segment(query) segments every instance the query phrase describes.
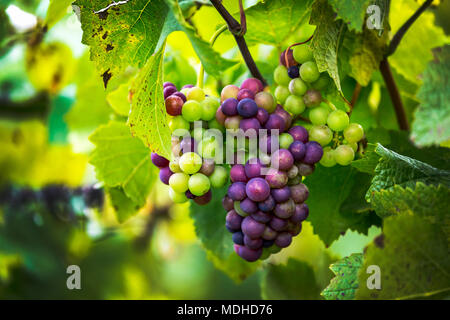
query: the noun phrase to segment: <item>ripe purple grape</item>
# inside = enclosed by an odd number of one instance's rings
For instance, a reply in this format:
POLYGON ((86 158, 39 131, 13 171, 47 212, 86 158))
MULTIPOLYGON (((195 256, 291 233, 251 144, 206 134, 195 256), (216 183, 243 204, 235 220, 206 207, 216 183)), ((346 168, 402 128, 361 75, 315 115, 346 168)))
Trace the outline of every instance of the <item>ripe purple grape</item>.
POLYGON ((288 199, 286 202, 280 203, 276 205, 274 212, 276 216, 283 219, 287 219, 291 217, 294 214, 295 210, 295 204, 293 200, 292 199, 288 199))
POLYGON ((251 214, 251 217, 258 222, 263 223, 267 223, 272 219, 272 215, 266 212, 258 211, 256 212, 251 214))
POLYGON ((173 83, 169 82, 164 82, 163 85, 164 90, 166 87, 175 87, 176 89, 176 87, 173 83))
POLYGON ((232 234, 232 240, 235 244, 240 245, 244 245, 244 233, 243 235, 242 231, 237 231, 232 234))
POLYGON ((159 168, 163 168, 168 166, 170 162, 169 160, 161 156, 156 153, 152 153, 151 156, 151 160, 153 164, 159 168))
POLYGON ((277 114, 271 114, 269 117, 268 121, 266 122, 265 127, 268 130, 279 130, 279 133, 281 133, 285 131, 286 126, 285 122, 283 118, 277 114))
POLYGON ((186 84, 188 85, 185 85, 181 88, 184 89, 189 89, 194 87, 194 85, 190 84, 186 84))
POLYGON ((299 67, 297 66, 292 66, 288 68, 288 73, 289 77, 293 79, 298 78, 300 74, 299 73, 299 67))
POLYGON ((276 169, 271 168, 267 174, 265 178, 271 188, 280 188, 285 187, 288 181, 288 177, 286 172, 280 171, 276 169))
POLYGON ((236 116, 238 113, 237 107, 239 102, 238 101, 237 99, 233 98, 228 98, 222 103, 221 108, 222 112, 227 116, 236 116))
POLYGON ((177 92, 177 89, 173 86, 169 86, 165 88, 164 87, 163 93, 164 91, 164 99, 166 99, 170 96, 176 92, 177 92))
POLYGON ((263 248, 267 248, 271 247, 274 243, 274 240, 263 240, 263 248))
POLYGON ((201 168, 200 168, 199 172, 209 177, 210 176, 212 175, 215 169, 215 161, 212 159, 208 159, 204 158, 202 164, 201 168))
POLYGON ((307 218, 309 214, 309 209, 308 205, 303 203, 304 204, 297 204, 295 207, 295 211, 291 218, 289 219, 293 222, 298 224, 307 219, 307 218))
POLYGON ((269 118, 269 114, 266 110, 262 108, 258 108, 257 115, 256 114, 256 119, 260 122, 261 126, 265 125, 269 118))
POLYGON ((240 101, 244 99, 248 98, 253 100, 255 97, 255 93, 252 91, 248 89, 242 89, 238 92, 237 96, 237 100, 240 101))
POLYGON ((275 240, 275 244, 281 248, 285 248, 289 246, 291 244, 292 240, 292 236, 290 233, 286 232, 283 232, 279 234, 275 240))
POLYGON ((236 182, 232 184, 231 184, 228 190, 228 195, 232 200, 237 201, 241 201, 245 199, 246 197, 246 187, 245 183, 241 182, 236 182))
POLYGON ((161 168, 159 174, 160 179, 164 184, 169 185, 169 180, 173 173, 170 169, 169 167, 163 167, 165 168, 161 168))
POLYGON ((301 163, 297 165, 299 172, 300 175, 305 176, 311 175, 314 171, 316 166, 304 163, 301 163))
POLYGON ((299 224, 293 224, 292 227, 288 229, 288 231, 292 236, 293 237, 297 236, 301 231, 302 228, 302 224, 301 223, 299 224))
POLYGON ((240 257, 249 262, 253 262, 257 260, 261 257, 262 253, 262 248, 255 250, 253 250, 244 246, 236 245, 235 243, 234 247, 235 251, 240 257))
POLYGON ((270 228, 271 228, 276 231, 283 231, 286 229, 288 222, 287 220, 278 218, 279 217, 273 217, 269 224, 270 228))
POLYGON ((307 144, 309 136, 308 132, 304 127, 300 126, 294 126, 288 131, 294 139, 296 141, 300 141, 307 144))
MULTIPOLYGON (((193 193, 189 190, 188 189, 185 193, 185 194, 187 198, 192 200, 196 198, 196 196, 192 194, 193 193)), ((232 209, 232 206, 231 209, 229 209, 225 208, 225 207, 224 203, 225 197, 222 201, 223 206, 226 211, 228 211, 232 209)), ((233 203, 231 199, 230 198, 231 202, 232 203, 233 203)))
POLYGON ((291 193, 291 197, 294 201, 296 204, 302 203, 306 201, 309 195, 309 191, 307 187, 307 186, 302 183, 300 183, 300 184, 292 186, 290 186, 291 193))
POLYGON ((217 122, 223 126, 224 126, 225 122, 225 121, 227 117, 222 111, 222 109, 223 108, 219 107, 216 112, 216 118, 217 122))
POLYGON ((278 203, 282 203, 288 201, 291 196, 291 191, 289 187, 287 186, 284 187, 279 189, 272 189, 271 191, 271 195, 276 202, 278 203))
POLYGON ((298 65, 297 60, 296 62, 293 56, 293 50, 291 49, 289 49, 287 56, 288 60, 288 64, 286 66, 286 50, 283 51, 280 56, 279 61, 283 66, 288 67, 295 65, 298 65))
POLYGON ((261 237, 264 232, 265 228, 265 224, 259 222, 255 220, 250 216, 248 216, 243 219, 241 226, 242 232, 246 235, 253 239, 255 239, 261 237))
POLYGON ((231 229, 237 231, 241 229, 241 226, 243 219, 234 209, 228 212, 226 218, 226 226, 231 229))
POLYGON ((290 128, 292 124, 292 116, 280 105, 279 104, 274 112, 274 114, 281 116, 284 120, 286 129, 290 128))
POLYGON ((180 144, 181 150, 184 155, 184 153, 193 152, 197 152, 197 145, 195 140, 191 137, 186 137, 184 138, 183 138, 180 144))
POLYGON ((248 197, 252 200, 256 202, 264 201, 270 194, 270 187, 267 181, 261 178, 253 178, 247 183, 246 188, 246 193, 248 197))
POLYGON ((165 101, 166 112, 170 115, 173 116, 178 116, 182 114, 182 107, 184 103, 184 102, 181 97, 178 96, 173 94, 166 98, 165 101))
POLYGON ((258 206, 259 210, 260 210, 267 213, 268 212, 272 212, 275 207, 276 203, 272 196, 269 196, 268 198, 263 201, 258 203, 258 206))
POLYGON ((183 101, 183 103, 187 101, 187 99, 185 95, 183 93, 179 92, 176 92, 172 95, 180 97, 183 101))
POLYGON ((305 156, 303 160, 304 163, 309 164, 314 164, 320 161, 323 155, 323 150, 322 146, 318 143, 314 141, 311 141, 305 144, 306 148, 305 156))
MULTIPOLYGON (((234 207, 234 202, 230 197, 226 196, 222 199, 222 206, 227 212, 233 209, 234 207)), ((186 192, 190 192, 189 190, 186 192)), ((187 197, 190 199, 192 198, 187 197)))
POLYGON ((263 234, 262 237, 265 240, 269 240, 267 241, 273 240, 277 237, 278 233, 270 227, 268 226, 266 226, 263 234))
POLYGON ((254 159, 249 159, 245 165, 244 169, 245 171, 245 175, 246 175, 248 179, 250 179, 263 176, 262 175, 261 172, 261 170, 263 166, 260 161, 259 159, 256 159, 252 158, 254 159))
POLYGON ((253 239, 249 237, 246 235, 244 235, 244 245, 249 248, 255 250, 261 248, 263 244, 263 240, 261 238, 253 239))
POLYGON ((261 125, 259 121, 255 118, 249 118, 247 119, 242 119, 240 122, 240 129, 241 129, 245 132, 252 129, 255 130, 255 134, 258 134, 258 130, 261 129, 261 125))
POLYGON ((256 203, 250 199, 249 198, 245 198, 240 204, 240 206, 241 210, 248 214, 252 214, 258 211, 258 207, 256 203))
POLYGON ((259 79, 254 78, 250 78, 245 80, 244 80, 241 86, 241 90, 243 89, 247 89, 253 92, 255 96, 259 92, 263 91, 264 87, 262 83, 259 79))
POLYGON ((290 145, 289 150, 293 157, 295 161, 301 161, 304 157, 306 153, 306 147, 304 143, 300 141, 295 141, 290 145))
POLYGON ((249 118, 253 117, 257 115, 258 107, 255 101, 251 99, 247 98, 246 98, 238 102, 237 109, 238 114, 245 118, 249 118))
POLYGON ((212 194, 211 189, 204 194, 204 195, 197 197, 194 198, 194 202, 195 202, 200 205, 204 205, 208 204, 211 200, 212 198, 212 194))
POLYGON ((288 150, 284 149, 280 149, 272 153, 271 159, 271 163, 273 168, 279 168, 279 170, 287 171, 288 170, 292 167, 294 163, 294 159, 292 155, 288 150))
POLYGON ((248 180, 245 172, 245 168, 244 165, 240 164, 235 164, 237 165, 233 165, 230 171, 230 177, 232 182, 242 182, 246 183, 248 180))

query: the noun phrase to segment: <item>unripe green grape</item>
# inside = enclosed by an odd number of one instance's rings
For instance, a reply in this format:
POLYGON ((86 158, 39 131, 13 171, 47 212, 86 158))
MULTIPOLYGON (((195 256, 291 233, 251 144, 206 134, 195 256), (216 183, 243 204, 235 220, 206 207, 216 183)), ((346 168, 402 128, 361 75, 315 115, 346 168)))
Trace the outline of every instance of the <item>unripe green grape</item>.
POLYGON ((287 133, 283 133, 279 136, 279 140, 280 148, 284 149, 288 149, 290 145, 294 142, 294 139, 291 134, 287 133))
POLYGON ((169 163, 169 167, 170 169, 173 173, 177 173, 182 172, 181 169, 179 165, 179 159, 178 157, 176 158, 169 163))
POLYGON ((188 199, 185 194, 186 193, 179 193, 175 192, 172 188, 169 188, 169 196, 175 204, 176 203, 184 203, 188 201, 188 199))
POLYGON ((313 125, 309 131, 309 139, 312 141, 316 141, 322 146, 324 146, 331 142, 333 135, 329 127, 325 125, 313 125))
POLYGON ((220 188, 224 186, 228 181, 228 173, 226 169, 224 167, 220 166, 216 166, 213 173, 212 174, 209 179, 210 179, 211 185, 214 188, 220 188))
POLYGON ((346 144, 350 146, 356 154, 357 151, 358 149, 358 144, 356 142, 352 142, 352 143, 347 142, 346 144))
POLYGON ((319 163, 325 167, 332 167, 336 165, 336 161, 334 157, 334 151, 331 147, 327 147, 323 149, 323 155, 319 163))
POLYGON ((328 86, 330 82, 330 78, 328 74, 325 72, 323 73, 321 73, 318 80, 317 80, 310 84, 312 88, 318 90, 323 90, 328 86))
POLYGON ((187 152, 180 157, 179 164, 182 171, 187 174, 192 174, 197 173, 200 169, 202 165, 202 161, 201 157, 197 154, 193 152, 187 152))
POLYGON ((201 127, 197 127, 192 130, 192 136, 197 142, 202 140, 205 134, 205 129, 201 127))
POLYGON ((211 159, 215 157, 216 151, 219 147, 219 145, 217 141, 213 138, 207 137, 200 141, 198 145, 198 152, 202 157, 207 159, 211 159))
POLYGON ((291 79, 288 74, 288 71, 286 67, 282 65, 278 65, 275 70, 274 73, 274 80, 278 85, 287 86, 291 80, 291 79))
POLYGON ((188 186, 189 184, 189 189, 193 195, 197 196, 201 196, 208 192, 211 186, 209 178, 205 175, 200 173, 197 173, 193 175, 189 178, 188 186))
POLYGON ((234 209, 240 216, 245 217, 249 215, 241 209, 240 205, 240 201, 234 201, 234 209))
MULTIPOLYGON (((204 100, 205 98, 205 94, 203 90, 203 89, 197 87, 193 87, 188 90, 186 96, 187 100, 194 100, 200 102, 204 100)), ((183 107, 184 109, 184 106, 183 107)))
POLYGON ((308 88, 304 81, 299 78, 294 78, 296 79, 292 79, 289 84, 289 90, 291 93, 292 94, 298 96, 303 96, 306 92, 308 88))
POLYGON ((173 132, 176 130, 189 130, 190 128, 189 122, 185 120, 182 116, 175 116, 169 120, 169 129, 173 132))
POLYGON ((344 131, 344 137, 349 143, 356 142, 360 141, 364 136, 364 131, 363 127, 359 124, 355 123, 351 123, 344 131))
POLYGON ((349 125, 349 118, 347 114, 347 113, 342 110, 334 110, 329 114, 327 119, 327 123, 330 129, 334 131, 341 131, 348 127, 349 125))
POLYGON ((254 101, 256 102, 257 106, 262 108, 266 110, 267 112, 271 113, 276 109, 276 105, 274 96, 269 92, 264 92, 264 91, 256 94, 254 101))
POLYGON ((302 113, 305 109, 306 107, 304 102, 302 98, 295 95, 292 95, 288 96, 284 104, 284 109, 293 115, 298 115, 302 113))
POLYGON ((343 144, 337 147, 334 152, 334 157, 337 163, 343 166, 347 166, 348 165, 353 161, 355 154, 352 148, 348 145, 343 144))
POLYGON ((325 106, 321 106, 313 108, 312 108, 309 113, 309 118, 311 122, 315 125, 323 125, 327 123, 327 119, 329 114, 329 109, 325 106))
POLYGON ((215 118, 209 121, 208 122, 208 127, 211 129, 216 129, 223 132, 225 129, 224 125, 223 127, 215 118))
POLYGON ((207 97, 202 101, 200 103, 202 110, 202 115, 201 119, 205 121, 209 121, 213 119, 215 119, 216 112, 220 105, 219 101, 216 99, 212 97, 207 97))
POLYGON ((275 97, 278 103, 284 105, 285 102, 287 98, 290 94, 289 90, 287 87, 279 86, 275 89, 275 97))
POLYGON ((183 193, 187 191, 188 187, 189 175, 185 173, 176 173, 172 174, 169 180, 169 184, 172 189, 176 192, 179 193, 183 193))
POLYGON ((312 61, 308 61, 301 65, 300 70, 300 76, 303 81, 310 83, 315 81, 319 79, 320 75, 316 63, 312 61))
POLYGON ((294 47, 293 50, 293 55, 295 60, 300 64, 302 64, 308 61, 312 61, 313 59, 313 52, 310 46, 303 44, 305 45, 299 45, 294 47))
POLYGON ((199 102, 195 100, 189 100, 184 103, 184 104, 182 108, 182 115, 185 120, 189 122, 192 122, 200 120, 202 116, 202 107, 201 107, 199 102))

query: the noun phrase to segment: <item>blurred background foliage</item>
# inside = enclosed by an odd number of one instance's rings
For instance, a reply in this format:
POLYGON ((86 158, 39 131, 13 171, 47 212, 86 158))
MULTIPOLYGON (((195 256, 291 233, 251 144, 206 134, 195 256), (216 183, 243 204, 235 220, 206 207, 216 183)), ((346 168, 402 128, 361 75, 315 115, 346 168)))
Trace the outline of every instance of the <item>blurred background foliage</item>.
MULTIPOLYGON (((0 299, 22 298, 31 299, 242 299, 277 298, 319 298, 319 292, 329 284, 332 274, 328 267, 334 261, 361 250, 382 231, 374 225, 366 235, 349 230, 330 246, 326 247, 307 222, 292 246, 263 263, 268 268, 258 268, 241 277, 234 269, 235 264, 221 265, 203 249, 197 238, 189 204, 172 205, 166 190, 153 171, 153 186, 147 202, 130 220, 134 205, 124 206, 120 198, 124 194, 120 188, 110 189, 102 209, 90 209, 72 194, 69 203, 73 218, 67 219, 37 201, 26 201, 27 196, 49 185, 62 185, 73 188, 97 183, 92 165, 88 164, 88 156, 95 146, 87 139, 97 127, 113 120, 123 121, 129 112, 128 89, 136 70, 127 70, 121 85, 106 91, 89 58, 88 48, 81 43, 82 32, 80 23, 69 5, 72 1, 55 1, 49 9, 49 0, 0 0, 0 184, 2 191, 0 214, 0 299), (82 291, 66 289, 66 267, 73 264, 80 265, 82 272, 82 291), (312 269, 316 279, 315 289, 308 283, 301 283, 300 274, 279 272, 277 267, 286 264, 289 259, 295 259, 300 266, 295 269, 306 277, 312 269), (277 285, 288 281, 288 276, 297 279, 291 292, 276 289, 277 285)), ((397 129, 394 112, 380 75, 376 73, 369 85, 363 88, 352 118, 367 130, 372 128, 397 129)), ((174 32, 168 38, 164 64, 164 77, 178 86, 196 82, 200 66, 198 58, 184 32, 174 32)), ((213 48, 229 59, 239 61, 236 65, 224 72, 219 79, 206 75, 205 86, 208 93, 216 95, 223 86, 230 83, 237 84, 249 75, 230 33, 223 33, 213 48)), ((423 71, 426 61, 415 70, 407 70, 401 62, 401 50, 392 59, 396 80, 401 82, 402 94, 410 121, 418 103, 415 98, 417 74, 423 71)), ((184 13, 186 20, 194 26, 201 38, 209 40, 223 20, 210 5, 199 5, 184 13)), ((275 46, 254 43, 250 49, 264 76, 272 83, 272 73, 278 61, 281 50, 295 41, 298 35, 294 34, 275 46)), ((444 31, 449 32, 450 12, 447 1, 432 11, 444 31)), ((351 96, 355 83, 349 76, 342 80, 344 95, 351 96)), ((410 16, 393 2, 391 16, 410 16)), ((238 12, 238 1, 224 0, 230 12, 238 12)), ((246 8, 258 1, 245 1, 246 8)))

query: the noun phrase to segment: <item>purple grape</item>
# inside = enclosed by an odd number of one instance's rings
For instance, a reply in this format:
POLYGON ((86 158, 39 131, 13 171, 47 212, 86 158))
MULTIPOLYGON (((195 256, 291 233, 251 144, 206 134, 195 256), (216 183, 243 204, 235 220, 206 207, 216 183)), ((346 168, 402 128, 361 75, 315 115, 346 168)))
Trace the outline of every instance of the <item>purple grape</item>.
POLYGON ((276 169, 271 168, 267 174, 265 178, 271 188, 282 188, 286 185, 288 181, 288 177, 286 172, 280 171, 276 169))
POLYGON ((265 228, 265 224, 259 222, 255 220, 252 217, 248 216, 243 219, 241 226, 242 232, 246 235, 253 239, 255 239, 261 237, 264 232, 265 228))
POLYGON ((195 86, 191 84, 186 84, 188 85, 185 85, 181 88, 183 89, 192 88, 195 86))
POLYGON ((272 196, 270 196, 265 200, 263 201, 258 203, 258 209, 264 212, 270 212, 274 210, 276 203, 272 196))
POLYGON ((252 158, 254 159, 249 159, 245 165, 244 169, 245 171, 245 175, 246 175, 248 179, 256 178, 257 177, 261 177, 261 168, 263 167, 259 159, 252 158))
POLYGON ((277 237, 278 233, 270 227, 268 226, 266 226, 263 234, 262 237, 265 240, 269 240, 267 241, 273 240, 277 237))
POLYGON ((256 116, 258 111, 258 107, 255 101, 251 99, 247 98, 246 98, 238 102, 237 109, 238 113, 244 118, 251 118, 256 116))
POLYGON ((276 130, 278 129, 280 134, 281 133, 284 132, 286 127, 284 119, 280 116, 280 115, 272 113, 274 114, 270 114, 269 118, 265 124, 265 128, 268 130, 276 130))
POLYGON ((241 201, 245 199, 246 197, 246 187, 245 183, 241 182, 236 182, 232 184, 231 184, 229 188, 228 189, 228 195, 232 200, 237 201, 241 201))
POLYGON ((291 195, 291 191, 289 187, 285 186, 285 187, 278 189, 272 189, 271 191, 271 195, 273 198, 277 203, 281 203, 285 202, 289 199, 291 195))
POLYGON ((288 231, 292 236, 293 237, 297 236, 301 231, 302 227, 301 223, 299 224, 293 224, 291 228, 288 229, 288 231))
POLYGON ((176 89, 176 87, 173 83, 169 82, 164 82, 163 86, 164 90, 166 87, 175 87, 176 89))
POLYGON ((261 223, 268 223, 271 219, 272 217, 273 216, 268 213, 262 212, 263 211, 258 211, 255 213, 251 214, 251 217, 255 220, 261 223))
POLYGON ((309 208, 307 204, 297 204, 295 207, 295 211, 291 218, 289 219, 293 222, 298 224, 307 219, 307 218, 309 214, 309 208))
POLYGON ((246 188, 246 193, 248 197, 252 200, 257 202, 264 201, 270 194, 270 187, 267 181, 261 178, 253 178, 247 183, 246 188))
POLYGON ((211 176, 215 169, 215 163, 214 159, 205 159, 204 157, 202 164, 201 168, 200 168, 199 172, 209 177, 210 176, 211 176))
POLYGON ((315 166, 313 165, 302 163, 301 163, 297 165, 298 169, 300 175, 305 176, 311 175, 314 171, 315 170, 315 166))
POLYGON ((301 126, 294 126, 288 131, 294 139, 296 141, 300 141, 307 144, 309 137, 308 131, 303 127, 301 126))
MULTIPOLYGON (((222 205, 223 207, 227 212, 233 209, 234 207, 234 202, 230 197, 226 196, 222 199, 222 205)), ((188 197, 190 200, 191 198, 188 197)), ((190 192, 189 190, 188 192, 190 192)), ((187 196, 187 194, 185 195, 187 196)))
POLYGON ((253 262, 257 260, 261 257, 262 253, 262 248, 255 250, 250 249, 245 246, 241 246, 236 244, 234 246, 235 251, 240 257, 249 262, 253 262))
POLYGON ((227 117, 222 111, 222 109, 223 108, 219 107, 216 112, 216 118, 217 122, 223 126, 224 126, 225 122, 225 121, 227 117))
POLYGON ((235 244, 240 245, 244 245, 244 233, 243 235, 242 231, 238 231, 232 234, 232 240, 235 244))
POLYGON ((245 198, 240 204, 240 206, 241 210, 248 214, 252 214, 258 211, 258 207, 257 204, 248 198, 245 198))
POLYGON ((236 116, 238 113, 237 108, 238 104, 238 100, 234 98, 228 98, 222 103, 221 108, 222 112, 227 116, 236 116))
POLYGON ((255 95, 259 92, 263 91, 264 89, 264 87, 262 83, 259 79, 253 78, 249 78, 245 80, 244 80, 242 84, 240 89, 247 89, 252 91, 255 95))
POLYGON ((244 165, 240 164, 235 164, 237 165, 233 165, 230 171, 230 177, 232 182, 242 182, 246 183, 248 180, 246 176, 245 169, 244 165))
POLYGON ((186 102, 187 98, 186 97, 183 93, 179 92, 175 92, 173 95, 180 97, 183 101, 184 102, 186 102))
POLYGON ((274 114, 278 115, 284 119, 285 125, 285 129, 287 129, 291 127, 292 121, 293 120, 291 115, 285 110, 284 109, 281 105, 277 105, 277 107, 273 114, 274 114))
POLYGON ((240 130, 241 128, 244 132, 244 133, 251 129, 253 129, 255 130, 255 134, 258 134, 258 130, 261 129, 261 125, 259 121, 255 118, 249 118, 247 119, 242 119, 240 122, 240 130))
POLYGON ((171 176, 173 173, 170 169, 169 167, 163 167, 165 168, 161 168, 159 174, 160 179, 164 184, 169 185, 169 180, 171 176))
POLYGON ((275 244, 281 248, 285 248, 289 246, 291 244, 292 240, 292 236, 290 233, 286 232, 283 232, 279 234, 275 240, 275 244))
POLYGON ((170 161, 165 158, 161 156, 156 153, 152 153, 151 156, 151 160, 153 164, 159 168, 163 168, 168 166, 170 162, 170 161))
POLYGON ((290 78, 294 79, 299 77, 299 67, 297 66, 290 66, 288 70, 288 74, 290 78))
POLYGON ((263 244, 263 240, 261 238, 253 239, 249 237, 246 235, 244 235, 244 245, 249 248, 255 250, 261 248, 263 244))
POLYGON ((260 123, 262 127, 266 122, 267 122, 269 118, 269 114, 266 110, 262 108, 258 108, 257 115, 256 114, 256 118, 260 123))
POLYGON ((315 107, 319 105, 322 101, 322 96, 320 92, 320 91, 313 89, 309 89, 305 94, 303 97, 303 100, 306 106, 309 107, 315 107))
POLYGON ((234 210, 230 210, 227 214, 226 219, 226 226, 231 229, 237 231, 241 229, 241 223, 243 222, 243 218, 234 210))
MULTIPOLYGON (((185 194, 187 198, 192 200, 196 198, 196 196, 192 194, 190 190, 187 190, 185 193, 185 194)), ((228 209, 224 207, 225 210, 228 211, 229 211, 228 209)), ((222 201, 223 204, 225 199, 225 197, 222 201)), ((231 198, 230 200, 232 201, 231 198)))
POLYGON ((314 164, 320 161, 323 155, 323 149, 320 144, 315 141, 311 141, 307 143, 306 144, 306 150, 303 162, 309 164, 314 164))
POLYGON ((183 138, 180 144, 181 149, 183 154, 185 153, 192 152, 196 152, 197 150, 197 145, 195 139, 191 137, 187 137, 183 138))
POLYGON ((299 183, 301 184, 291 186, 290 188, 291 192, 291 196, 295 203, 302 203, 307 200, 307 199, 309 195, 309 191, 307 187, 307 186, 302 183, 299 183))
POLYGON ((272 153, 271 160, 272 167, 278 167, 280 171, 281 170, 286 171, 290 169, 293 165, 294 163, 294 159, 292 155, 289 151, 289 150, 284 149, 280 149, 272 153))
POLYGON ((300 161, 304 158, 306 151, 306 147, 304 143, 300 141, 295 141, 290 145, 289 150, 293 157, 295 161, 300 161))
POLYGON ((237 100, 240 101, 244 99, 252 99, 252 101, 255 97, 255 93, 248 89, 242 89, 238 92, 237 96, 237 100))
POLYGON ((204 205, 208 204, 211 200, 212 198, 212 194, 211 190, 208 190, 208 192, 201 196, 196 197, 194 198, 194 202, 195 202, 199 205, 204 205))
POLYGON ((263 248, 267 248, 271 247, 274 243, 274 240, 263 240, 263 248))
POLYGON ((281 219, 277 217, 273 217, 269 224, 269 225, 273 230, 278 231, 283 231, 286 229, 288 222, 287 220, 281 219))
POLYGON ((174 86, 169 86, 165 88, 164 89, 164 99, 167 99, 168 97, 178 91, 177 90, 174 86))
POLYGON ((274 211, 275 215, 279 217, 279 218, 286 219, 290 218, 294 213, 295 211, 295 204, 293 200, 291 199, 290 199, 285 202, 277 204, 274 211))

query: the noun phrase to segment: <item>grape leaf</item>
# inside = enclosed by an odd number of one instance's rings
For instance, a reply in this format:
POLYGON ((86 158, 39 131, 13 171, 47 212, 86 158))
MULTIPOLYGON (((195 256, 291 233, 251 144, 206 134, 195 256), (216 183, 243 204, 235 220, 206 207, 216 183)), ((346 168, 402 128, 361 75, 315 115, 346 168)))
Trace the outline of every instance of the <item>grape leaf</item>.
POLYGON ((307 186, 309 190, 309 199, 305 202, 309 205, 310 213, 308 220, 313 225, 314 231, 324 242, 328 246, 349 228, 358 232, 366 234, 371 225, 378 223, 376 216, 372 213, 365 210, 361 212, 353 211, 348 207, 344 209, 342 206, 348 198, 358 194, 357 189, 360 188, 367 190, 367 185, 360 184, 361 179, 366 179, 367 175, 359 172, 350 166, 336 166, 332 168, 327 168, 320 166, 316 170, 313 175, 307 177, 304 182, 307 186))
POLYGON ((330 265, 330 268, 336 276, 331 281, 328 287, 320 294, 328 300, 354 300, 356 290, 358 287, 358 273, 363 263, 363 255, 359 253, 356 253, 330 265))
MULTIPOLYGON (((310 9, 314 0, 297 1, 295 0, 272 0, 268 1, 260 2, 253 6, 245 10, 247 21, 247 30, 245 38, 249 45, 264 44, 273 45, 281 48, 284 42, 290 36, 303 24, 307 22, 310 14, 310 9)), ((235 16, 239 20, 238 15, 235 16)))
MULTIPOLYGON (((450 229, 438 223, 422 218, 419 211, 412 212, 400 210, 399 214, 384 219, 383 228, 383 235, 375 239, 373 243, 368 246, 364 255, 364 265, 361 269, 358 276, 360 285, 356 293, 356 299, 400 299, 423 298, 439 293, 450 291, 450 255, 448 254, 449 246, 450 229), (370 290, 366 284, 370 275, 365 272, 370 265, 379 265, 381 276, 381 289, 374 289, 370 290)), ((447 210, 435 212, 436 221, 441 221, 444 216, 448 216, 448 206, 447 210)))
POLYGON ((261 283, 261 294, 263 299, 276 300, 313 300, 320 299, 320 290, 317 285, 313 269, 307 263, 290 258, 285 265, 275 265, 269 264, 261 283))
POLYGON ((412 125, 412 130, 411 137, 416 144, 420 146, 425 146, 434 144, 438 145, 446 141, 450 140, 450 92, 449 88, 450 78, 450 44, 435 51, 435 60, 429 63, 423 75, 423 84, 417 95, 421 102, 414 115, 415 120, 412 125))
POLYGON ((190 212, 193 219, 195 228, 197 235, 207 252, 209 258, 217 268, 228 274, 231 278, 237 282, 242 281, 259 267, 261 263, 255 262, 251 263, 247 262, 241 258, 234 252, 233 243, 231 235, 225 227, 226 212, 222 207, 221 201, 227 190, 226 187, 213 190, 213 197, 210 203, 204 206, 200 206, 192 202, 190 212))
POLYGON ((129 93, 130 87, 130 83, 125 83, 120 85, 117 89, 111 92, 106 96, 106 100, 114 111, 119 115, 124 116, 128 116, 130 111, 129 93))
POLYGON ((329 3, 333 8, 336 13, 338 18, 341 19, 348 24, 350 30, 361 32, 364 23, 366 12, 368 6, 371 2, 371 0, 328 0, 329 3))
POLYGON ((359 171, 373 175, 375 174, 375 169, 378 164, 380 157, 375 151, 376 145, 374 144, 368 144, 368 145, 365 151, 364 156, 363 158, 353 161, 351 165, 359 170, 359 171))
POLYGON ((152 172, 152 165, 149 151, 141 141, 137 138, 132 137, 129 128, 122 122, 112 121, 106 125, 101 126, 90 136, 90 140, 96 147, 91 156, 90 161, 95 167, 97 178, 105 183, 109 187, 121 187, 127 196, 140 206, 144 205, 147 197, 155 180, 155 176, 152 172))
POLYGON ((114 209, 116 213, 117 219, 120 224, 124 222, 136 214, 140 207, 139 205, 138 205, 126 195, 121 187, 114 187, 112 188, 107 188, 107 193, 109 197, 111 204, 114 209))
POLYGON ((47 10, 47 16, 46 14, 45 24, 49 29, 52 27, 61 19, 67 14, 67 10, 71 4, 74 0, 50 0, 49 6, 47 10))

